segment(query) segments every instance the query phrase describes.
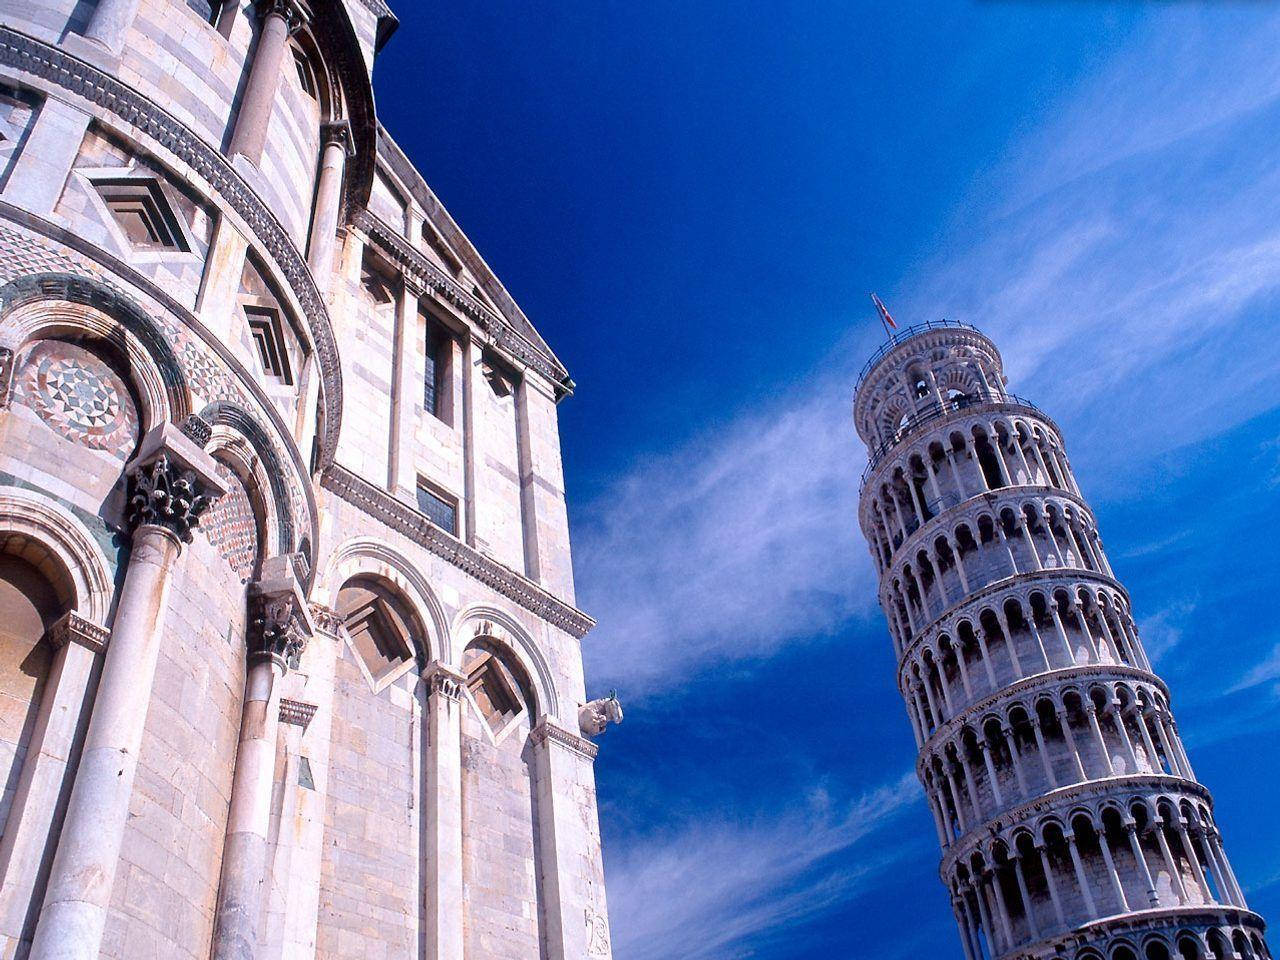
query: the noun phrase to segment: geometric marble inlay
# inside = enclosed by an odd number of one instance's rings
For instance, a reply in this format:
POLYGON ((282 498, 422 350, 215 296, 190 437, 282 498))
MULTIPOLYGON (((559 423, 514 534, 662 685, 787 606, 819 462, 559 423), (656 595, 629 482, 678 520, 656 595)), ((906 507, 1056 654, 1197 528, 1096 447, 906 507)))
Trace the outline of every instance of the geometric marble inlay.
POLYGON ((28 353, 15 386, 15 400, 34 410, 51 428, 64 437, 82 445, 109 453, 123 460, 131 454, 139 438, 139 418, 137 409, 124 380, 100 357, 84 347, 63 341, 47 340, 39 343, 28 353))
POLYGON ((232 567, 244 583, 252 577, 258 556, 259 546, 258 523, 246 485, 237 473, 219 460, 216 466, 217 475, 227 484, 228 492, 214 503, 201 518, 199 528, 218 552, 232 567))

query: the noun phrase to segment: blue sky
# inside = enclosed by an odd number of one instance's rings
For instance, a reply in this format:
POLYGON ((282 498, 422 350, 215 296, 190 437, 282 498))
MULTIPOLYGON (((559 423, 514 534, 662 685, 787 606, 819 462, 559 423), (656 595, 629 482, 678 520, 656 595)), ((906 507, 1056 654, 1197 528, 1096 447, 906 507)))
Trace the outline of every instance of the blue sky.
POLYGON ((1271 4, 883 3, 399 3, 403 27, 384 52, 375 80, 383 118, 573 373, 580 388, 560 409, 580 604, 601 622, 583 644, 593 694, 618 687, 628 719, 605 734, 597 770, 617 960, 962 956, 937 869, 936 833, 912 775, 913 739, 893 682, 893 660, 856 519, 856 481, 866 460, 850 421, 853 380, 880 337, 866 294, 878 290, 901 322, 951 317, 978 325, 1001 344, 1013 390, 1043 405, 1064 429, 1073 463, 1163 676, 1198 774, 1214 791, 1229 853, 1254 908, 1280 918, 1280 841, 1271 812, 1280 800, 1280 629, 1267 601, 1275 592, 1280 450, 1280 18, 1271 4))

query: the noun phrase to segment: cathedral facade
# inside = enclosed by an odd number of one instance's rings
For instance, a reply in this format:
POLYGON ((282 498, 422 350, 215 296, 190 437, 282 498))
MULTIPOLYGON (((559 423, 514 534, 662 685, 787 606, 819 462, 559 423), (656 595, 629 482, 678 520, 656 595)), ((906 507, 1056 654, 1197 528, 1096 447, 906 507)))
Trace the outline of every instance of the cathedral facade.
POLYGON ((0 957, 51 960, 386 958, 566 960, 611 956, 593 772, 597 735, 622 716, 615 699, 586 703, 579 643, 593 621, 575 606, 556 409, 574 387, 566 370, 375 116, 371 64, 397 23, 381 0, 0 0, 0 775, 0 957))
POLYGON ((1225 851, 1210 792, 1195 774, 1173 715, 1171 690, 1153 668, 1133 618, 1130 596, 1110 564, 1093 512, 1076 479, 1058 425, 1032 402, 1008 392, 1000 352, 992 341, 968 324, 944 322, 914 326, 892 337, 865 366, 857 388, 854 423, 870 454, 861 489, 860 522, 879 574, 879 593, 897 658, 897 681, 918 746, 916 769, 932 814, 942 852, 940 876, 949 895, 966 960, 1268 960, 1264 920, 1250 909, 1225 851))

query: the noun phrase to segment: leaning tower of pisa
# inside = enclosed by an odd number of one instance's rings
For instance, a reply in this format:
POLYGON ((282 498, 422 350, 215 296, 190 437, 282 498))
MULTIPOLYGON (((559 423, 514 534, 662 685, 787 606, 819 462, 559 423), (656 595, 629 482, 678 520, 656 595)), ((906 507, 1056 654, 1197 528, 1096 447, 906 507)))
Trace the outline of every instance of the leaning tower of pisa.
POLYGON ((885 344, 863 369, 855 399, 856 428, 870 451, 860 497, 860 522, 879 573, 879 594, 897 655, 898 683, 919 747, 917 765, 942 847, 940 876, 949 893, 967 960, 1062 958, 1066 960, 1153 960, 1268 957, 1263 920, 1249 909, 1223 848, 1210 793, 1196 778, 1171 712, 1169 689, 1154 671, 1134 625, 1129 595, 1115 576, 1053 420, 1030 402, 1007 392, 1000 354, 991 340, 969 325, 946 322, 912 326, 885 344))

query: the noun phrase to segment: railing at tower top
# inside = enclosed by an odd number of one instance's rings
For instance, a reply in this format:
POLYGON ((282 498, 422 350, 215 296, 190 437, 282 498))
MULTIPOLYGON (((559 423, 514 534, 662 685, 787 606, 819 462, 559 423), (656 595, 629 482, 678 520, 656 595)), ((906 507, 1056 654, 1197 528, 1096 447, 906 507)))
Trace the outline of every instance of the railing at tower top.
POLYGON ((868 450, 868 463, 861 476, 859 486, 860 494, 869 476, 879 465, 891 450, 922 427, 951 413, 974 407, 997 405, 1012 405, 1028 408, 1043 416, 1039 408, 1031 401, 1012 394, 1005 393, 991 396, 960 396, 948 399, 940 403, 935 402, 904 421, 893 437, 868 450))
POLYGON ((918 334, 929 330, 940 329, 963 329, 981 333, 974 325, 956 321, 943 319, 939 321, 928 321, 910 326, 895 334, 875 352, 865 364, 858 376, 855 388, 855 394, 870 370, 889 352, 897 346, 918 334))

